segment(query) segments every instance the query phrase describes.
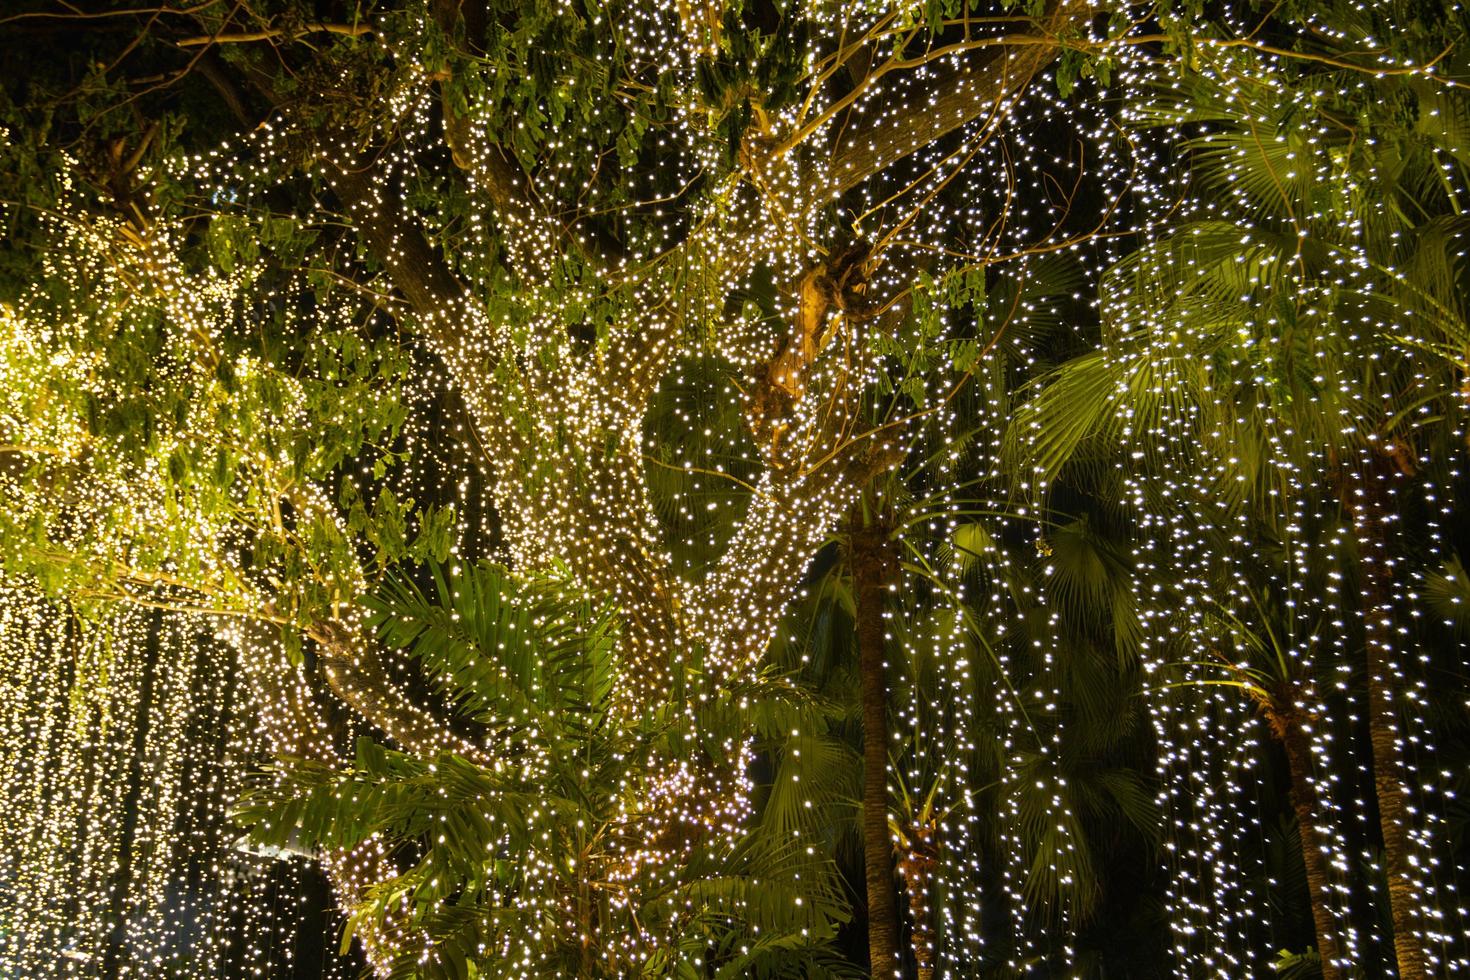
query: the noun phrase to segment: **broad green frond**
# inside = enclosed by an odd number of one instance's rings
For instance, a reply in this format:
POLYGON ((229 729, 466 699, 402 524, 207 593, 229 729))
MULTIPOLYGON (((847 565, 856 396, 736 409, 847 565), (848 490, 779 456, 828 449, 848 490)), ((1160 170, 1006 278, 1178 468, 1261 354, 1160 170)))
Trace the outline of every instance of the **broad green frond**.
POLYGON ((379 595, 365 600, 373 613, 369 620, 387 645, 410 651, 444 690, 477 720, 499 730, 537 724, 548 730, 579 718, 592 725, 606 706, 616 662, 618 627, 614 608, 579 594, 564 572, 528 578, 511 577, 503 567, 479 562, 450 577, 441 567, 431 566, 438 602, 431 602, 408 577, 391 577, 379 595))

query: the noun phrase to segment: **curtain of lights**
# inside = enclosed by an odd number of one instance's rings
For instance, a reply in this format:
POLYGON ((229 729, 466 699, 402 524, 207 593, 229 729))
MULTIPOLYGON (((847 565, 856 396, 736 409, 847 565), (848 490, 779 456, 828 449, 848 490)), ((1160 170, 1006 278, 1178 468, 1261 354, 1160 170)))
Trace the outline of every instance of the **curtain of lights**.
POLYGON ((302 973, 296 964, 299 925, 321 929, 306 956, 320 960, 322 949, 332 950, 335 923, 321 918, 326 892, 311 893, 309 866, 297 859, 250 852, 228 816, 245 780, 266 757, 247 694, 239 690, 234 650, 213 638, 208 620, 184 614, 125 607, 91 620, 12 582, 0 592, 0 800, 0 976, 18 978, 65 976, 92 977, 351 976, 348 959, 302 973))

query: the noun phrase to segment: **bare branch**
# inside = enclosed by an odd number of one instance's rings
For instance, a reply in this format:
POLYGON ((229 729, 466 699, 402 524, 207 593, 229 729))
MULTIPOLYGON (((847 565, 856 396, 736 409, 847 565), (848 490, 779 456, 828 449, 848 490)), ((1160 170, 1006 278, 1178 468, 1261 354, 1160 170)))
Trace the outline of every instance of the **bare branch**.
POLYGON ((152 7, 144 7, 97 11, 65 10, 41 11, 31 11, 0 18, 0 25, 23 20, 39 19, 52 20, 90 20, 147 15, 156 17, 162 15, 192 16, 214 5, 218 0, 206 0, 188 8, 152 7))
POLYGON ((181 47, 236 43, 247 43, 282 38, 294 40, 315 33, 329 33, 343 36, 358 37, 372 33, 372 26, 365 24, 310 23, 293 28, 277 28, 231 34, 203 35, 184 38, 173 43, 181 47))

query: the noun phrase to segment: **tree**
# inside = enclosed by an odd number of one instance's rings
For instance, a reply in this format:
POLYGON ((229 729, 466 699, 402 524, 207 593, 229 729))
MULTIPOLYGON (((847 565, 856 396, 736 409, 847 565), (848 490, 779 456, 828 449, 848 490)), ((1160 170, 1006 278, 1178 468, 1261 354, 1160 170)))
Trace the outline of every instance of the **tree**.
MULTIPOLYGON (((924 211, 924 167, 939 160, 946 182, 1003 129, 1008 107, 1088 20, 1083 6, 1064 2, 987 24, 933 10, 839 16, 842 31, 814 37, 816 11, 628 10, 624 13, 433 4, 425 11, 325 22, 287 3, 255 11, 220 3, 166 18, 100 11, 130 37, 84 69, 65 118, 46 128, 45 97, 10 106, 28 145, 11 148, 20 218, 53 236, 48 271, 13 294, 6 353, 16 401, 7 412, 7 568, 79 597, 202 609, 280 630, 285 658, 260 628, 231 628, 280 752, 331 767, 341 735, 321 717, 319 683, 405 751, 493 764, 481 731, 462 732, 410 695, 384 651, 369 641, 354 600, 399 561, 449 556, 450 514, 390 485, 405 455, 411 360, 428 353, 441 366, 480 460, 501 546, 518 569, 564 562, 588 590, 618 603, 628 664, 612 697, 624 719, 690 690, 723 691, 755 669, 796 580, 855 492, 902 455, 902 424, 861 432, 856 411, 889 304, 900 298, 905 252, 893 240, 924 211), (707 353, 720 361, 748 433, 730 448, 750 487, 718 563, 701 577, 680 577, 647 495, 643 425, 649 401, 691 354, 707 353), (148 174, 178 156, 174 117, 149 126, 110 69, 143 46, 196 98, 204 85, 249 135, 242 154, 214 157, 214 189, 202 194, 188 173, 148 174), (833 204, 891 198, 862 228, 833 204), (399 326, 409 327, 422 353, 405 354, 399 326)), ((640 816, 643 839, 698 842, 739 808, 739 754, 704 765, 690 787, 674 759, 648 761, 685 805, 640 816)), ((326 859, 349 906, 393 874, 385 852, 368 840, 326 859)), ((392 926, 362 935, 377 963, 388 963, 411 941, 392 926)), ((10 23, 44 28, 69 23, 70 12, 41 7, 10 23)))

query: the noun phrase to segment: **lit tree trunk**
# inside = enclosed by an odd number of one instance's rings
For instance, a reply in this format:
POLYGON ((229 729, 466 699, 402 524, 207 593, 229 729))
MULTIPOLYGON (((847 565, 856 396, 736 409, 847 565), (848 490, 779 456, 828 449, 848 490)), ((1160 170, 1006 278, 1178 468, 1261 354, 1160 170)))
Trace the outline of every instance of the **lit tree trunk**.
POLYGON ((934 939, 928 902, 929 888, 939 863, 930 828, 915 827, 910 829, 911 838, 909 847, 899 864, 899 872, 904 884, 909 906, 911 926, 911 947, 915 957, 917 980, 933 980, 934 939))
POLYGON ((888 823, 888 795, 886 775, 888 756, 887 693, 884 659, 883 594, 892 579, 893 563, 889 538, 882 526, 854 526, 849 537, 849 560, 852 574, 861 685, 864 762, 864 787, 862 821, 868 913, 868 933, 871 975, 876 978, 897 976, 898 968, 899 922, 893 875, 891 838, 888 823))
POLYGON ((1422 980, 1427 976, 1423 953, 1416 937, 1416 889, 1412 876, 1410 825, 1402 779, 1403 762, 1393 690, 1392 599, 1388 589, 1390 551, 1382 530, 1387 514, 1381 481, 1388 478, 1382 465, 1366 469, 1358 475, 1357 485, 1340 480, 1340 488, 1355 529, 1359 547, 1369 699, 1369 726, 1374 778, 1385 857, 1385 869, 1394 937, 1394 945, 1400 980, 1422 980))
POLYGON ((1301 720, 1293 714, 1273 714, 1269 716, 1274 730, 1285 751, 1290 775, 1290 798, 1297 820, 1316 936, 1316 947, 1322 962, 1321 973, 1324 980, 1341 980, 1341 955, 1338 946, 1328 896, 1330 875, 1317 825, 1318 798, 1312 775, 1310 744, 1301 726, 1301 720))
MULTIPOLYGON (((898 430, 877 439, 855 439, 848 426, 858 385, 847 375, 813 377, 814 359, 831 340, 876 256, 850 247, 808 271, 796 285, 798 321, 758 378, 747 414, 768 460, 750 507, 709 579, 693 587, 674 576, 645 487, 641 440, 648 399, 684 350, 684 315, 657 289, 637 296, 640 308, 610 327, 605 356, 581 357, 555 318, 537 325, 538 340, 555 358, 518 361, 525 343, 492 316, 400 203, 388 168, 341 159, 327 178, 366 247, 377 256, 466 403, 474 430, 492 464, 494 496, 512 563, 529 567, 561 559, 595 592, 618 599, 631 653, 626 702, 634 713, 668 694, 682 649, 703 646, 709 675, 716 685, 759 661, 802 569, 832 529, 831 518, 871 471, 882 469, 898 430), (496 363, 516 364, 517 388, 503 390, 496 363), (804 418, 818 423, 800 438, 804 418)), ((805 263, 802 217, 940 138, 982 119, 989 133, 1019 94, 1062 51, 1061 37, 1091 20, 1091 8, 1081 0, 1053 0, 1016 42, 977 52, 931 80, 932 99, 897 88, 829 143, 821 127, 741 148, 745 183, 798 168, 803 146, 826 160, 825 177, 778 203, 794 250, 787 260, 805 263)), ((526 289, 554 274, 564 247, 620 283, 625 255, 583 254, 587 244, 569 240, 562 217, 546 213, 534 191, 534 181, 500 145, 444 98, 444 143, 475 194, 492 206, 503 233, 509 269, 526 289)), ((709 279, 733 284, 753 261, 751 227, 711 222, 682 243, 667 261, 686 263, 681 288, 709 279)), ((273 89, 271 64, 249 73, 249 80, 273 106, 289 102, 273 89)), ((436 1, 430 11, 450 37, 457 33, 458 4, 436 1)))

